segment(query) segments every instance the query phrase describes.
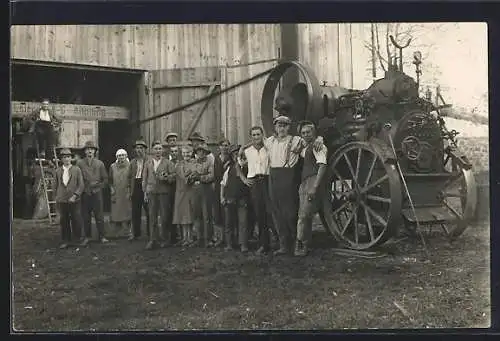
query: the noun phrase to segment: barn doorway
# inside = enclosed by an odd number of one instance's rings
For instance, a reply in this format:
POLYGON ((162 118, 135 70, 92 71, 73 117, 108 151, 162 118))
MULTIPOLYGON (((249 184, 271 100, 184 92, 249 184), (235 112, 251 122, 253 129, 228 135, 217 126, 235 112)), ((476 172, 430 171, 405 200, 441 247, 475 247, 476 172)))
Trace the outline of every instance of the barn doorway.
MULTIPOLYGON (((57 105, 74 105, 112 107, 126 108, 130 114, 129 118, 135 119, 139 112, 138 108, 139 90, 143 88, 141 82, 142 70, 122 70, 56 63, 42 63, 34 61, 12 60, 11 69, 11 97, 13 102, 39 103, 44 97, 57 105)), ((83 120, 77 119, 65 119, 65 127, 71 128, 66 132, 65 141, 70 141, 63 147, 70 147, 77 153, 86 140, 92 139, 102 148, 100 154, 107 169, 114 160, 115 146, 120 146, 130 152, 130 146, 135 127, 129 127, 128 120, 108 120, 89 116, 83 120)), ((21 218, 30 218, 33 213, 33 192, 30 188, 34 180, 30 170, 33 157, 31 140, 24 135, 20 128, 19 119, 26 113, 16 115, 13 109, 12 127, 13 131, 12 150, 14 163, 12 168, 14 185, 16 186, 14 202, 14 216, 21 218)))

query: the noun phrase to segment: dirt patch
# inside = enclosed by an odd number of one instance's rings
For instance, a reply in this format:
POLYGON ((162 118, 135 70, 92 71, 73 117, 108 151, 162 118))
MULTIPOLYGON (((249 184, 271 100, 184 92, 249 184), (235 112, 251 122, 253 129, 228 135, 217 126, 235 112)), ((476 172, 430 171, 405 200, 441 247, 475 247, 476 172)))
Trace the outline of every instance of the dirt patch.
POLYGON ((93 244, 87 248, 56 249, 59 239, 58 228, 16 222, 13 227, 14 328, 19 331, 120 330, 271 329, 411 328, 489 327, 490 322, 490 302, 489 223, 470 227, 459 240, 451 244, 440 234, 426 237, 431 258, 427 260, 418 240, 405 240, 385 249, 391 254, 380 259, 363 259, 336 255, 331 249, 332 243, 324 232, 316 231, 314 244, 319 246, 309 257, 301 259, 292 257, 276 258, 216 250, 170 248, 162 250, 144 251, 145 241, 130 243, 125 240, 115 240, 109 245, 93 244))

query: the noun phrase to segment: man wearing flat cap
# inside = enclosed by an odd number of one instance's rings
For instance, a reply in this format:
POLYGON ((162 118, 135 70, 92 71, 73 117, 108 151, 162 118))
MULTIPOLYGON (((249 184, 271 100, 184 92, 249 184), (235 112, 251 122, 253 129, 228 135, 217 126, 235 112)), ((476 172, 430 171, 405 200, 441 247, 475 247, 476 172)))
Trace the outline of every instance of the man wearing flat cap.
POLYGON ((144 167, 142 188, 144 192, 144 199, 148 204, 149 211, 150 231, 149 240, 146 246, 147 250, 153 249, 159 241, 159 247, 166 247, 170 242, 170 234, 168 222, 172 220, 173 207, 174 203, 169 201, 172 197, 171 193, 174 189, 173 184, 175 181, 176 173, 174 164, 167 158, 163 157, 163 144, 159 141, 152 142, 153 156, 146 161, 144 167), (158 214, 161 220, 158 223, 158 214), (162 226, 159 229, 158 225, 162 226))
POLYGON ((176 147, 177 146, 178 134, 174 132, 168 132, 165 138, 164 151, 164 156, 168 157, 169 160, 173 161, 178 159, 178 155, 174 155, 174 153, 178 153, 178 149, 174 147, 176 147))
POLYGON ((132 211, 132 228, 129 239, 131 241, 140 237, 142 233, 141 224, 142 226, 142 214, 143 208, 146 213, 146 234, 149 235, 149 222, 148 205, 144 200, 144 193, 142 187, 142 182, 144 167, 147 158, 146 154, 147 146, 146 142, 141 138, 134 142, 134 149, 136 157, 130 161, 130 166, 129 179, 131 191, 132 211))
POLYGON ((82 231, 82 221, 80 200, 84 189, 84 182, 81 169, 71 164, 72 152, 67 148, 63 148, 60 152, 60 158, 63 164, 56 171, 53 184, 53 190, 55 194, 55 200, 59 209, 62 244, 60 246, 61 249, 67 248, 72 240, 79 241, 82 231))
POLYGON ((90 242, 91 234, 91 217, 93 213, 96 222, 96 226, 98 233, 98 238, 103 244, 109 241, 105 238, 104 223, 103 202, 102 189, 108 185, 108 174, 103 162, 96 158, 95 154, 98 149, 93 141, 88 141, 83 145, 83 150, 85 154, 85 158, 78 161, 77 165, 82 171, 85 187, 81 200, 82 206, 82 213, 85 237, 81 246, 85 246, 90 242))

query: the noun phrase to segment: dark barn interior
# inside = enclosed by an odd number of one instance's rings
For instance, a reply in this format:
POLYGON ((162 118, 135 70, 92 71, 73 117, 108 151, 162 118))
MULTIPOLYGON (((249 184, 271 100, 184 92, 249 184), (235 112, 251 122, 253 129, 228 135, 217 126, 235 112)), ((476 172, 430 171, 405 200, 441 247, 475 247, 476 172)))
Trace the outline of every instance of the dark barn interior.
MULTIPOLYGON (((53 103, 110 106, 124 107, 130 110, 130 118, 135 119, 138 114, 138 91, 142 73, 138 72, 110 71, 103 70, 27 64, 13 62, 11 70, 11 97, 12 101, 39 102, 46 97, 53 103)), ((34 182, 29 173, 27 158, 29 141, 25 135, 19 132, 19 118, 13 118, 13 146, 12 150, 14 179, 14 214, 18 217, 28 217, 32 215, 34 202, 26 197, 32 196, 27 189, 34 182)), ((131 140, 135 131, 128 120, 116 120, 112 121, 99 121, 98 129, 99 158, 103 161, 107 169, 115 159, 115 153, 118 148, 125 148, 130 152, 131 140)), ((109 193, 105 190, 105 211, 109 211, 109 193)))

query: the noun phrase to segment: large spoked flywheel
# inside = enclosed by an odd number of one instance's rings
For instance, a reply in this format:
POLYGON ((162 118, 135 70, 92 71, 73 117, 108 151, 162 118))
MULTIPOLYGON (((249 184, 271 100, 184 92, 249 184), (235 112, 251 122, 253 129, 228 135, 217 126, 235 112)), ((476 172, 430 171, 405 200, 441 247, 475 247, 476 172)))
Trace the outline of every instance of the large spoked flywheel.
POLYGON ((384 158, 382 153, 378 146, 365 142, 351 142, 342 147, 332 155, 329 161, 329 172, 327 185, 329 190, 323 200, 323 207, 324 219, 330 232, 347 247, 359 250, 364 250, 382 244, 397 233, 401 220, 402 195, 400 179, 395 165, 384 158))

